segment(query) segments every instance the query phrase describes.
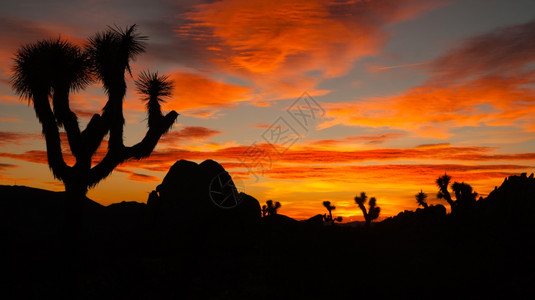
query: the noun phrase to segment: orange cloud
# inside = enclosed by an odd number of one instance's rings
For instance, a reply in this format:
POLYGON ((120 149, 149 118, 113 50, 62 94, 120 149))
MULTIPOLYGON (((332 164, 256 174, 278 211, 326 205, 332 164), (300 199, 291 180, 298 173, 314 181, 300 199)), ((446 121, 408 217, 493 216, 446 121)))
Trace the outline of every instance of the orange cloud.
POLYGON ((448 52, 429 64, 430 78, 420 85, 412 88, 400 95, 380 98, 369 98, 349 103, 328 104, 324 106, 329 120, 320 125, 320 129, 337 124, 398 128, 414 132, 421 135, 442 138, 451 136, 450 130, 457 127, 470 126, 512 126, 527 130, 535 130, 535 90, 532 86, 535 82, 535 41, 535 22, 501 29, 465 40, 461 46, 448 52))
POLYGON ((507 125, 520 127, 527 130, 531 130, 535 124, 533 120, 535 116, 535 90, 526 86, 534 82, 533 72, 524 77, 502 78, 483 78, 456 85, 436 86, 429 82, 421 86, 413 88, 401 96, 367 99, 359 102, 324 105, 328 121, 320 124, 320 128, 324 128, 339 124, 361 126, 398 128, 414 132, 421 135, 439 138, 447 138, 451 135, 450 130, 455 127, 488 125, 493 126, 507 125))
POLYGON ((42 136, 38 134, 25 133, 21 132, 16 132, 0 131, 0 145, 14 144, 19 145, 28 144, 30 140, 34 140, 38 139, 42 136))
POLYGON ((0 117, 0 122, 5 122, 18 123, 22 121, 21 119, 12 117, 0 117))
POLYGON ((223 83, 198 74, 182 72, 175 72, 170 74, 170 78, 174 83, 174 90, 172 100, 167 102, 166 108, 175 110, 186 115, 191 115, 199 117, 205 117, 213 115, 219 108, 227 108, 236 106, 238 102, 243 101, 250 100, 252 96, 251 94, 252 90, 246 87, 223 83))
POLYGON ((507 176, 517 173, 521 171, 533 168, 533 166, 519 165, 470 165, 448 164, 389 164, 385 165, 372 165, 362 166, 350 165, 329 167, 315 166, 308 166, 288 167, 278 166, 264 172, 269 179, 279 179, 283 180, 292 179, 306 179, 315 180, 320 179, 329 182, 342 182, 356 184, 374 185, 381 184, 395 184, 398 178, 403 178, 403 184, 408 184, 415 185, 425 183, 434 185, 434 180, 446 172, 455 178, 456 181, 464 181, 468 182, 492 179, 502 179, 507 176))
MULTIPOLYGON (((226 108, 235 106, 238 102, 252 99, 252 90, 247 87, 225 83, 196 73, 177 71, 169 74, 175 85, 174 93, 172 99, 163 109, 174 109, 182 114, 200 117, 209 117, 214 115, 219 108, 226 108)), ((5 18, 0 21, 0 25, 4 30, 4 34, 0 38, 0 43, 4 46, 0 50, 0 103, 19 103, 19 98, 14 95, 9 85, 9 80, 11 73, 12 59, 16 51, 24 44, 33 43, 39 40, 50 38, 57 38, 61 33, 61 38, 72 42, 78 45, 83 45, 86 40, 69 35, 69 29, 62 29, 49 23, 37 24, 30 21, 19 19, 5 18)), ((95 113, 99 113, 107 98, 98 83, 77 94, 70 94, 72 109, 79 117, 89 119, 95 113)), ((125 109, 131 111, 145 111, 144 106, 132 90, 127 95, 125 109)), ((142 56, 150 59, 150 55, 159 55, 154 53, 148 53, 142 56)), ((129 86, 134 87, 131 79, 127 78, 129 86)), ((136 64, 132 66, 136 71, 140 66, 136 64)))
POLYGON ((535 61, 535 20, 527 23, 509 27, 499 28, 488 33, 472 37, 465 39, 461 45, 449 51, 444 55, 432 62, 430 69, 436 80, 456 81, 474 76, 493 75, 501 75, 505 77, 517 77, 523 68, 528 64, 535 61))
POLYGON ((219 69, 252 81, 258 89, 260 100, 291 98, 299 96, 306 89, 316 96, 315 88, 321 78, 332 78, 348 73, 355 61, 365 56, 376 54, 388 39, 388 33, 384 30, 385 26, 406 20, 445 3, 413 0, 409 1, 351 1, 341 2, 317 0, 313 1, 272 1, 225 0, 204 4, 196 5, 193 10, 178 16, 183 23, 175 28, 178 37, 199 49, 198 55, 219 69), (306 72, 319 72, 319 76, 306 76, 306 72))
POLYGON ((205 140, 210 138, 216 135, 221 133, 221 131, 216 130, 200 126, 186 126, 179 130, 174 130, 164 135, 160 140, 160 144, 172 144, 176 142, 179 142, 183 140, 205 140))
MULTIPOLYGON (((448 144, 441 144, 432 146, 428 145, 410 148, 393 148, 343 151, 339 150, 326 150, 307 146, 300 149, 290 149, 281 156, 277 156, 269 144, 259 144, 258 148, 265 151, 264 154, 272 156, 262 158, 265 166, 269 165, 269 158, 273 164, 278 163, 289 163, 296 165, 354 163, 401 160, 408 160, 419 161, 423 160, 434 161, 492 162, 499 161, 524 161, 535 160, 535 153, 495 154, 497 148, 472 146, 468 147, 453 147, 448 144)), ((226 163, 236 163, 228 166, 243 166, 255 161, 258 157, 253 156, 249 157, 246 155, 252 155, 250 146, 235 146, 222 148, 212 151, 204 151, 181 149, 166 149, 153 152, 150 157, 142 161, 133 161, 123 164, 124 167, 131 167, 154 171, 166 172, 175 161, 182 159, 201 161, 208 159, 212 159, 226 163)), ((0 153, 0 157, 4 157, 38 163, 47 164, 46 151, 32 150, 21 154, 7 153, 0 153)), ((98 152, 95 156, 96 161, 101 159, 104 153, 98 152)), ((73 162, 70 155, 66 155, 67 164, 73 162)))
POLYGON ((130 170, 122 168, 118 168, 114 170, 121 173, 128 174, 128 175, 127 179, 132 181, 145 182, 151 183, 152 182, 159 182, 163 179, 157 177, 140 173, 134 172, 130 170))
POLYGON ((0 163, 0 171, 5 171, 5 170, 18 167, 17 165, 10 164, 4 163, 0 163))
POLYGON ((373 134, 354 136, 349 136, 342 139, 330 139, 316 140, 312 140, 307 143, 312 146, 325 147, 343 146, 344 145, 359 143, 370 144, 375 145, 383 143, 389 140, 401 137, 406 136, 406 134, 400 133, 386 133, 382 134, 373 134))

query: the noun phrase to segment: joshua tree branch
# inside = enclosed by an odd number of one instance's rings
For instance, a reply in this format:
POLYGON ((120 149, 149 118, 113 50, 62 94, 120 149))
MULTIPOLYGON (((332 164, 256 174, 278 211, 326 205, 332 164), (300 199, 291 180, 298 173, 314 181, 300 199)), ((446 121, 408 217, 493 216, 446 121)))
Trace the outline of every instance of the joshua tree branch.
POLYGON ((126 91, 126 84, 124 80, 124 69, 121 79, 115 80, 115 85, 108 90, 109 98, 103 110, 102 118, 103 118, 106 124, 109 124, 109 129, 110 133, 108 145, 109 148, 115 148, 119 149, 124 147, 123 140, 123 129, 125 121, 123 114, 123 102, 126 91))
POLYGON ((53 100, 54 114, 56 118, 59 125, 63 125, 66 132, 70 148, 73 154, 78 160, 82 147, 80 137, 80 130, 76 114, 72 112, 69 106, 69 90, 68 86, 62 89, 54 89, 53 100))
POLYGON ((47 152, 47 160, 55 178, 62 180, 68 176, 70 168, 65 162, 62 153, 59 132, 56 121, 48 100, 48 94, 46 93, 35 93, 34 100, 34 107, 39 120, 42 125, 42 131, 45 137, 47 152))
POLYGON ((369 219, 367 210, 365 206, 364 207, 364 203, 358 203, 359 208, 362 210, 366 223, 370 223, 369 222, 368 218, 369 219))
POLYGON ((94 114, 93 116, 87 125, 86 129, 81 133, 81 137, 84 151, 84 158, 89 160, 89 161, 100 145, 104 137, 108 131, 108 127, 104 123, 102 117, 98 114, 94 114))
POLYGON ((150 127, 142 141, 131 147, 113 148, 109 148, 107 155, 103 159, 102 161, 90 170, 89 181, 89 186, 93 186, 106 177, 120 164, 131 158, 140 159, 149 156, 152 152, 160 138, 160 137, 170 129, 178 115, 175 111, 172 111, 163 118, 158 126, 150 127))

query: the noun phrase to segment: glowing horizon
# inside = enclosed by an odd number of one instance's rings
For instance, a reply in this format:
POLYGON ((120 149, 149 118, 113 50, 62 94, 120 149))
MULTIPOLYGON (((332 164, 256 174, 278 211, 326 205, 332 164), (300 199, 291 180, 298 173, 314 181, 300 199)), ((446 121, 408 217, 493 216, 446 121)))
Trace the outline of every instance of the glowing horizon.
MULTIPOLYGON (((88 197, 105 205, 125 200, 144 202, 175 161, 185 159, 197 162, 212 159, 222 164, 247 193, 264 203, 270 199, 282 203, 279 213, 302 220, 326 212, 321 202, 328 200, 337 207, 332 215, 344 217, 344 221, 361 220, 363 216, 352 198, 361 192, 377 198, 382 219, 417 207, 414 195, 421 190, 429 195, 428 203, 448 205, 436 199, 435 179, 446 172, 456 181, 469 183, 483 197, 508 176, 523 173, 532 173, 535 168, 535 22, 535 4, 528 1, 494 1, 492 6, 483 1, 388 1, 248 1, 244 0, 190 1, 184 3, 131 1, 128 6, 82 0, 46 5, 38 1, 1 3, 0 103, 0 184, 16 184, 62 191, 62 182, 55 181, 47 166, 44 140, 32 107, 18 98, 9 86, 13 54, 22 45, 58 36, 80 45, 92 34, 106 29, 106 25, 139 25, 139 32, 149 37, 146 51, 132 64, 133 78, 128 78, 128 89, 125 105, 125 145, 137 142, 147 129, 144 104, 134 92, 133 81, 140 71, 149 69, 169 76, 175 83, 174 93, 161 108, 179 112, 178 123, 160 142, 149 159, 128 162, 118 167, 113 174, 88 193, 88 197), (301 98, 311 100, 317 114, 305 124, 292 116, 301 98), (285 126, 289 128, 289 141, 281 142, 269 138, 270 130, 285 126), (242 163, 255 155, 252 150, 271 154, 252 170, 242 163)), ((82 127, 101 108, 106 98, 100 86, 96 84, 70 97, 82 127)))

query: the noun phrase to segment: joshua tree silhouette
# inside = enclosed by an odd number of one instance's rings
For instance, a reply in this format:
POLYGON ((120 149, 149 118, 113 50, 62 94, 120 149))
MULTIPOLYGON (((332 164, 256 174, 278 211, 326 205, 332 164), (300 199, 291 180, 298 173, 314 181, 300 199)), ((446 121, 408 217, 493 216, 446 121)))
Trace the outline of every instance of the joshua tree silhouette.
POLYGON ((455 204, 451 197, 450 192, 449 194, 448 188, 451 178, 450 176, 445 173, 443 176, 439 177, 436 181, 437 186, 439 187, 439 191, 437 194, 437 198, 440 199, 445 199, 450 206, 451 207, 451 211, 453 212, 455 208, 455 204))
POLYGON ((267 216, 275 215, 277 214, 277 210, 281 207, 280 201, 279 203, 278 201, 274 203, 273 200, 267 200, 265 205, 262 207, 263 215, 264 217, 267 213, 267 216))
POLYGON ((324 207, 328 210, 329 214, 329 215, 324 214, 323 217, 323 218, 325 222, 330 222, 333 226, 335 222, 340 222, 344 219, 341 217, 333 218, 332 213, 332 211, 336 209, 336 208, 333 204, 332 206, 330 201, 324 201, 323 204, 324 207))
POLYGON ((439 187, 439 191, 437 195, 438 199, 445 199, 449 204, 451 209, 451 213, 454 214, 460 209, 465 209, 473 206, 476 202, 477 193, 473 191, 473 189, 470 185, 463 182, 462 183, 454 182, 451 187, 454 192, 456 200, 454 201, 451 197, 451 195, 448 190, 449 184, 451 177, 445 174, 436 180, 437 186, 439 187))
POLYGON ((466 209, 474 206, 476 202, 476 198, 478 193, 474 192, 472 187, 470 185, 463 182, 459 183, 455 182, 452 186, 456 199, 456 205, 458 209, 466 209))
POLYGON ((428 203, 427 205, 426 199, 428 195, 421 190, 420 192, 415 195, 416 200, 419 206, 421 205, 422 207, 427 208, 428 208, 428 203))
POLYGON ((367 211, 365 204, 367 200, 367 196, 364 191, 359 195, 361 196, 358 195, 354 197, 355 202, 359 207, 362 211, 365 219, 366 225, 368 228, 370 225, 371 221, 376 219, 379 217, 380 211, 380 207, 377 206, 376 199, 375 197, 370 198, 370 199, 368 203, 369 207, 367 211))
POLYGON ((170 95, 172 84, 166 76, 160 76, 156 73, 143 72, 136 83, 138 92, 147 100, 148 122, 148 130, 144 138, 138 143, 130 147, 123 145, 123 103, 126 91, 125 71, 131 75, 130 61, 144 51, 146 37, 136 34, 134 25, 125 29, 111 28, 88 39, 88 44, 84 49, 60 39, 39 41, 22 47, 16 52, 15 61, 11 83, 13 89, 22 97, 32 102, 46 142, 48 164, 55 178, 63 181, 68 197, 80 200, 85 198, 86 191, 111 174, 115 167, 129 159, 140 159, 149 156, 162 135, 169 131, 178 115, 175 111, 162 115, 159 102, 165 97, 170 95), (108 98, 101 114, 94 114, 84 131, 80 130, 76 114, 70 109, 69 94, 84 88, 95 80, 101 81, 108 98), (76 161, 73 166, 68 166, 63 157, 59 130, 62 126, 65 130, 70 149, 76 161), (92 167, 92 157, 108 132, 109 136, 107 153, 99 163, 92 167), (49 102, 50 97, 52 101, 52 108, 49 102))

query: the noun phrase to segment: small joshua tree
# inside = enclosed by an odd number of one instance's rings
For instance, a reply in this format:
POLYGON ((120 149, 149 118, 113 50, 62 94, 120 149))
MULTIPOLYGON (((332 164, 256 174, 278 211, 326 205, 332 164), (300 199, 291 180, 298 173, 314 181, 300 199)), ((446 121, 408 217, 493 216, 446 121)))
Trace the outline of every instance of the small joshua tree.
POLYGON ((439 188, 439 190, 437 194, 437 198, 446 200, 447 202, 450 206, 452 213, 455 209, 455 204, 451 197, 451 195, 448 190, 449 185, 451 178, 450 176, 445 173, 443 176, 439 177, 436 181, 436 183, 439 188))
POLYGON ((476 198, 478 193, 474 192, 472 187, 470 185, 463 182, 459 183, 455 181, 453 185, 452 183, 452 188, 454 192, 456 199, 455 203, 458 209, 467 209, 473 207, 476 203, 476 198))
POLYGON ((436 180, 437 186, 439 187, 439 191, 437 195, 438 199, 445 199, 451 207, 451 213, 454 214, 460 209, 462 210, 470 208, 474 206, 476 202, 477 193, 473 191, 473 188, 468 184, 464 183, 454 182, 451 187, 454 192, 455 196, 455 202, 452 198, 448 190, 449 184, 451 177, 445 174, 436 180))
POLYGON ((266 205, 262 205, 261 211, 262 213, 262 217, 265 217, 266 216, 268 212, 267 207, 266 205))
POLYGON ((416 200, 419 206, 421 206, 425 208, 428 208, 428 203, 427 205, 426 199, 428 195, 421 190, 420 192, 415 195, 416 200))
POLYGON ((275 215, 277 214, 277 210, 281 207, 280 201, 279 203, 278 201, 274 203, 273 200, 267 200, 266 203, 266 212, 268 216, 275 215))
POLYGON ((130 63, 136 56, 144 52, 144 37, 136 33, 134 25, 123 30, 118 28, 95 34, 84 49, 60 39, 40 41, 23 47, 16 52, 11 85, 18 94, 32 103, 38 119, 41 124, 46 143, 48 163, 53 175, 64 183, 66 192, 71 201, 78 202, 84 199, 88 190, 112 173, 115 167, 130 159, 141 159, 150 155, 163 134, 170 130, 178 115, 174 110, 164 116, 161 111, 159 103, 170 94, 173 85, 166 76, 160 76, 156 73, 143 72, 136 83, 137 89, 147 103, 148 119, 148 130, 144 138, 138 143, 129 147, 123 144, 123 129, 125 121, 123 115, 123 104, 126 92, 125 72, 131 74, 130 63), (71 110, 69 102, 69 93, 83 89, 95 80, 101 82, 108 97, 101 114, 94 114, 84 130, 80 130, 76 114, 71 110), (63 157, 59 130, 62 126, 65 130, 69 147, 76 161, 74 165, 68 166, 63 157), (92 159, 97 149, 107 134, 109 134, 106 156, 92 167, 92 159))
POLYGON ((333 204, 332 206, 330 201, 324 201, 323 204, 323 206, 327 209, 329 214, 328 215, 326 214, 323 215, 323 218, 325 222, 330 222, 333 226, 335 222, 340 222, 344 219, 343 218, 339 216, 340 217, 333 218, 332 213, 332 211, 336 209, 336 208, 333 204))
POLYGON ((380 214, 380 207, 377 206, 376 199, 375 197, 370 198, 369 202, 368 203, 368 209, 366 209, 365 204, 367 200, 367 196, 364 191, 359 195, 361 196, 358 195, 354 197, 355 202, 359 207, 362 211, 365 219, 366 226, 369 227, 372 221, 378 218, 380 214))

